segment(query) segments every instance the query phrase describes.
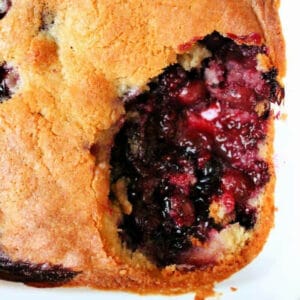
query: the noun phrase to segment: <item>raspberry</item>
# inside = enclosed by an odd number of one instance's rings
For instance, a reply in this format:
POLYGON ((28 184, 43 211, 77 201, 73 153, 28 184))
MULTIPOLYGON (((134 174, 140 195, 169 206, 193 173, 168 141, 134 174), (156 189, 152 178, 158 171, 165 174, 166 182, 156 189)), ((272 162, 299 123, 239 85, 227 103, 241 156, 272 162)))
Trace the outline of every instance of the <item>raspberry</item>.
POLYGON ((182 104, 189 105, 194 103, 198 100, 203 99, 205 99, 206 90, 204 85, 202 82, 198 81, 188 81, 181 89, 178 94, 178 99, 182 104))

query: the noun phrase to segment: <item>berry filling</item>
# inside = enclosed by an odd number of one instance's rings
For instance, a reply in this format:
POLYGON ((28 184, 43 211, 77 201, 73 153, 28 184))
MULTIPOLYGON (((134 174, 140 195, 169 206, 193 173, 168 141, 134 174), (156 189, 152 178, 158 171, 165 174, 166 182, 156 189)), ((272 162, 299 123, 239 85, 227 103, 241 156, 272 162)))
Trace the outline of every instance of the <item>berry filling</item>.
POLYGON ((0 0, 0 19, 2 19, 7 13, 11 6, 11 1, 9 0, 0 0))
POLYGON ((19 82, 19 76, 18 74, 13 67, 9 66, 7 63, 3 63, 0 67, 0 102, 2 102, 5 100, 9 99, 16 90, 19 82))
MULTIPOLYGON (((179 63, 166 68, 163 73, 149 83, 148 91, 130 98, 124 97, 126 112, 125 122, 115 139, 111 157, 112 173, 112 186, 122 186, 123 194, 122 202, 128 202, 130 206, 126 211, 119 226, 121 239, 132 251, 139 250, 160 267, 172 264, 205 267, 213 264, 222 246, 217 237, 222 230, 233 224, 238 224, 246 230, 251 230, 255 226, 257 218, 257 206, 251 201, 270 179, 268 165, 259 155, 259 148, 266 136, 271 103, 279 103, 283 96, 283 90, 277 82, 275 68, 265 72, 259 71, 257 56, 266 54, 266 47, 260 46, 237 45, 232 39, 213 33, 197 43, 212 53, 197 66, 186 71, 179 63)), ((111 194, 112 201, 120 201, 120 194, 114 187, 111 194)))

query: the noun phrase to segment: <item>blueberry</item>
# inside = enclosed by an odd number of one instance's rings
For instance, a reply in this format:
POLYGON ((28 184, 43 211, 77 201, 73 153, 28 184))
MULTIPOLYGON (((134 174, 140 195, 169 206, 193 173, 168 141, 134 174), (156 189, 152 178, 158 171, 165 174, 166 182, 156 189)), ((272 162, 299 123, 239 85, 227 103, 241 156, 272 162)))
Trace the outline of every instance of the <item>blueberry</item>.
POLYGON ((257 218, 257 211, 256 209, 245 204, 238 204, 236 210, 236 218, 237 222, 239 222, 241 226, 245 227, 245 229, 251 229, 255 226, 257 218))
POLYGON ((15 91, 18 85, 19 80, 19 76, 15 69, 7 64, 8 63, 3 63, 0 67, 0 102, 2 102, 10 98, 15 91))
POLYGON ((10 0, 0 0, 0 19, 4 18, 4 17, 7 13, 11 7, 12 4, 10 0))

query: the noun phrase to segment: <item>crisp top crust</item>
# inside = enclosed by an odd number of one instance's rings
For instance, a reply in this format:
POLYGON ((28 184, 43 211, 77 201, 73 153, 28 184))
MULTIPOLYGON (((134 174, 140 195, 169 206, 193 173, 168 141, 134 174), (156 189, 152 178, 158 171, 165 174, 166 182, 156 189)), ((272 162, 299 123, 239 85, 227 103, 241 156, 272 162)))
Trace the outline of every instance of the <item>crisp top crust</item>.
POLYGON ((249 0, 236 1, 232 0, 223 1, 171 0, 146 2, 137 0, 125 1, 106 1, 89 1, 74 3, 67 1, 41 1, 16 1, 7 15, 1 23, 1 52, 4 59, 14 58, 18 64, 27 64, 34 61, 40 70, 42 62, 45 65, 53 62, 57 55, 64 69, 65 79, 73 80, 79 68, 83 65, 85 70, 92 68, 101 72, 110 81, 123 81, 132 85, 143 84, 159 73, 161 69, 175 61, 179 45, 187 42, 196 37, 202 37, 216 30, 224 34, 231 33, 238 35, 246 35, 253 32, 260 33, 267 43, 270 49, 272 58, 279 69, 283 72, 284 56, 282 38, 276 12, 277 1, 249 0), (51 41, 45 41, 45 35, 56 43, 51 45, 51 41), (17 38, 18 44, 14 45, 17 38))
POLYGON ((106 0, 66 1, 14 0, 6 16, 0 20, 0 63, 7 62, 19 73, 18 89, 11 99, 0 104, 0 182, 0 249, 16 260, 26 260, 37 263, 47 261, 77 270, 105 269, 108 275, 119 271, 118 263, 104 251, 101 233, 103 213, 109 213, 109 151, 116 126, 124 111, 118 97, 118 90, 123 87, 137 87, 145 85, 149 79, 159 74, 163 68, 175 62, 181 46, 196 37, 202 37, 216 30, 223 34, 232 33, 239 36, 258 32, 263 38, 263 42, 268 45, 273 63, 279 70, 280 75, 284 75, 284 46, 276 10, 278 1, 248 0, 201 0, 158 0, 146 1, 138 0, 116 1, 106 0), (99 145, 97 160, 90 150, 94 144, 99 145))

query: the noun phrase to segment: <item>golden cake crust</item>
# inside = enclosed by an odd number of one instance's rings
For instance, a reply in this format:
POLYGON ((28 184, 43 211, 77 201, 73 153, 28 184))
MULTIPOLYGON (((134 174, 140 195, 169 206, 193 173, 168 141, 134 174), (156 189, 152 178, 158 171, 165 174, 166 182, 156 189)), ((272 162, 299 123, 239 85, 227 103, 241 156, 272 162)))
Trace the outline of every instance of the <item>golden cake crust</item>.
MULTIPOLYGON (((19 89, 13 97, 0 105, 0 181, 0 250, 8 255, 13 261, 24 260, 36 263, 48 262, 83 272, 68 284, 75 285, 87 285, 107 289, 119 289, 146 292, 178 293, 197 289, 225 278, 252 260, 261 249, 273 224, 273 199, 274 177, 265 190, 260 220, 252 239, 256 243, 249 242, 238 256, 209 270, 184 273, 169 268, 162 270, 133 267, 112 255, 105 243, 104 218, 112 212, 109 200, 109 152, 118 123, 125 110, 118 98, 121 89, 141 87, 158 74, 167 66, 175 62, 181 46, 197 37, 203 37, 215 30, 225 35, 229 33, 241 36, 259 32, 268 47, 273 64, 279 71, 280 78, 285 74, 284 44, 277 12, 279 1, 265 0, 208 0, 162 0, 143 1, 139 0, 65 1, 15 0, 8 13, 0 22, 0 60, 8 62, 16 68, 20 76, 19 89), (97 156, 91 151, 97 145, 97 156)), ((272 167, 273 124, 270 120, 267 156, 272 167)))

